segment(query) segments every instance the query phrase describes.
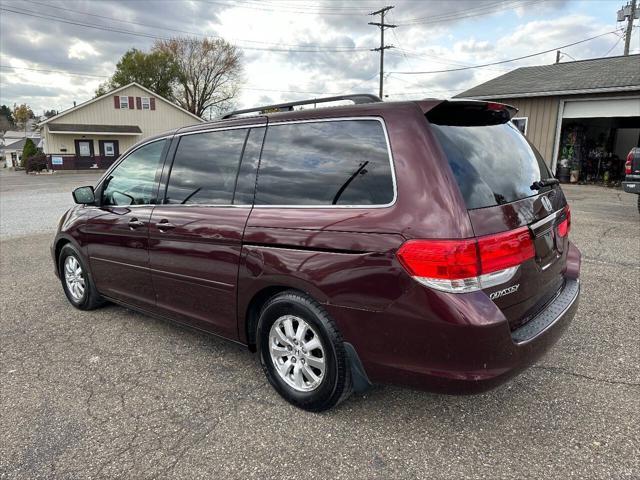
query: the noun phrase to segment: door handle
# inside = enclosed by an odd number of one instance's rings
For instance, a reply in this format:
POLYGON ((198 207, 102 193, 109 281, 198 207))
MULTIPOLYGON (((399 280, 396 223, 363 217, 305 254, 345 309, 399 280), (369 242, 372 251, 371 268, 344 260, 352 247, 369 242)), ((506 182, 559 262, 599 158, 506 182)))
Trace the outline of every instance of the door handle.
POLYGON ((136 218, 133 218, 128 222, 129 228, 133 230, 144 226, 144 223, 136 218))
POLYGON ((161 219, 156 225, 159 231, 163 232, 176 228, 176 226, 168 221, 167 219, 161 219))

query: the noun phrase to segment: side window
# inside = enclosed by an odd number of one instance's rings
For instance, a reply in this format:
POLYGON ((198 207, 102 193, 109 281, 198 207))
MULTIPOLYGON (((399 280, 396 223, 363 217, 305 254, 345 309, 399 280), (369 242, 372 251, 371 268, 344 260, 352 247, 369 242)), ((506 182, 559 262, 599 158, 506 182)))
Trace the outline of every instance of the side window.
POLYGON ((175 155, 168 182, 165 200, 165 204, 193 204, 226 205, 232 204, 243 148, 248 134, 247 128, 186 135, 181 137, 175 155))
POLYGON ((383 205, 393 202, 394 192, 392 174, 386 139, 381 122, 374 120, 337 120, 333 121, 276 125, 268 127, 261 159, 255 203, 261 205, 383 205))
POLYGON ((157 189, 156 178, 166 140, 160 140, 141 147, 129 155, 115 168, 104 182, 102 188, 102 205, 124 206, 152 204, 156 202, 156 193, 157 189))

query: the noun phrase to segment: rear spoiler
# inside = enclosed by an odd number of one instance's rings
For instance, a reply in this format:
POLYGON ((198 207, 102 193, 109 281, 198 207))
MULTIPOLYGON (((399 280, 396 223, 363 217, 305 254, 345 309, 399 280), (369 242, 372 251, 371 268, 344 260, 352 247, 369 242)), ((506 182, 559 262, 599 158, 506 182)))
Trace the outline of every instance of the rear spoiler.
POLYGON ((518 109, 510 105, 500 103, 470 100, 453 100, 441 102, 424 113, 429 122, 438 125, 461 126, 476 126, 504 124, 511 120, 518 110, 518 109))

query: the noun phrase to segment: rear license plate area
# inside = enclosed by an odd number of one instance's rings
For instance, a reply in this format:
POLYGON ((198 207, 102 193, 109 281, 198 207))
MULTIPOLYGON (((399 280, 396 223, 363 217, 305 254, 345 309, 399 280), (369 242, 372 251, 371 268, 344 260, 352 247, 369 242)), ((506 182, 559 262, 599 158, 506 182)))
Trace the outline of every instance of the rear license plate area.
POLYGON ((555 228, 555 215, 552 215, 549 220, 531 228, 536 256, 536 261, 543 270, 552 265, 560 256, 558 249, 557 242, 558 240, 555 228))

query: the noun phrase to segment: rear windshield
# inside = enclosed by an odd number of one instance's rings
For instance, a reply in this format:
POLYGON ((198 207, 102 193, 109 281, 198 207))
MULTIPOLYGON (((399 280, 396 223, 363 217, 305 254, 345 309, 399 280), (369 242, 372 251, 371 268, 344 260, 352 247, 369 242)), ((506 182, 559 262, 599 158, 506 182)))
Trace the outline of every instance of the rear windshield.
POLYGON ((533 182, 552 176, 540 154, 528 142, 516 127, 509 122, 495 125, 465 126, 438 125, 431 122, 431 126, 445 153, 465 201, 468 209, 482 208, 504 204, 539 194, 540 191, 530 189, 533 182))

